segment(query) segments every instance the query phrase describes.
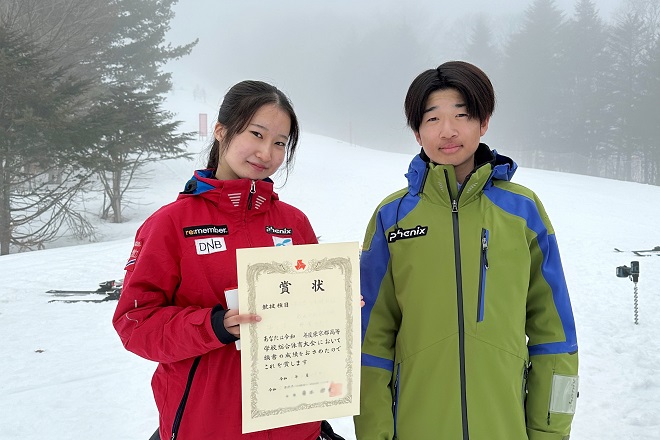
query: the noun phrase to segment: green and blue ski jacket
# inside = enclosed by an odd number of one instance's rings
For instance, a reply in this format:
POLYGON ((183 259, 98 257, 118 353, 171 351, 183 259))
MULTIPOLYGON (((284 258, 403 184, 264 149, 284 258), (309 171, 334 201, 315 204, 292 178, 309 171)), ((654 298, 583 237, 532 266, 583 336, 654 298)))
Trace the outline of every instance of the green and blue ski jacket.
POLYGON ((387 197, 377 208, 366 231, 361 258, 361 290, 366 304, 362 310, 361 412, 354 420, 357 440, 524 440, 568 440, 576 402, 578 359, 574 319, 554 231, 541 202, 531 190, 510 181, 518 165, 481 143, 475 155, 475 168, 459 189, 453 167, 431 163, 423 152, 412 160, 407 175, 408 187, 387 197))

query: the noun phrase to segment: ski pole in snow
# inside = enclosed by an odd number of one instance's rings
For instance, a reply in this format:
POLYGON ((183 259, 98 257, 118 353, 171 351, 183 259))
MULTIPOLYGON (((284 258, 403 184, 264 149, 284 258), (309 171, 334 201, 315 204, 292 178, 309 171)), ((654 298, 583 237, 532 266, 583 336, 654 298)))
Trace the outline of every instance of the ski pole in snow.
POLYGON ((637 326, 639 324, 638 317, 639 316, 638 309, 638 287, 637 285, 639 277, 639 261, 631 261, 631 266, 620 266, 616 268, 616 276, 623 278, 628 277, 634 284, 634 322, 637 326))

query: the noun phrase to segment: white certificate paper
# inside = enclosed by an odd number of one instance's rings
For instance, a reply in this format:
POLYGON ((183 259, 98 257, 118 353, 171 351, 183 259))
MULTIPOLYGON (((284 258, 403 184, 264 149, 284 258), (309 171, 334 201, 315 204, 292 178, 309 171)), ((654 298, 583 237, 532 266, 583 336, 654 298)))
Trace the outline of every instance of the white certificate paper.
POLYGON ((244 433, 307 422, 355 415, 359 413, 360 368, 360 322, 359 243, 354 242, 325 244, 237 249, 239 285, 239 313, 258 313, 263 319, 258 324, 241 324, 242 424, 244 433))
MULTIPOLYGON (((238 289, 233 289, 225 290, 225 296, 228 310, 235 309, 239 309, 238 293, 238 289)), ((234 342, 234 343, 237 350, 240 350, 240 338, 234 342)))

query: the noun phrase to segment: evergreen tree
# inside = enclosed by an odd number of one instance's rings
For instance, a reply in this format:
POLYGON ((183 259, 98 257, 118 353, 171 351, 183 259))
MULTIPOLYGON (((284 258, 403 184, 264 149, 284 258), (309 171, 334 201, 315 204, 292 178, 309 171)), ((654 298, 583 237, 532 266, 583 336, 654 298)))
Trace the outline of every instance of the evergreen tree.
MULTIPOLYGON (((500 78, 503 74, 502 52, 495 42, 493 33, 486 14, 479 14, 475 16, 468 40, 466 51, 465 60, 479 66, 489 77, 493 83, 496 90, 499 91, 500 82, 500 78)), ((489 139, 497 139, 504 138, 502 142, 506 142, 506 136, 501 136, 501 129, 504 127, 499 123, 491 124, 488 133, 489 139)), ((496 117, 499 117, 499 109, 496 109, 496 117)))
POLYGON ((104 207, 102 215, 111 218, 113 222, 122 222, 121 214, 124 197, 135 182, 140 167, 150 161, 180 157, 190 157, 185 152, 185 143, 192 138, 190 133, 176 134, 180 123, 172 120, 173 115, 162 110, 163 97, 172 87, 171 74, 161 70, 167 61, 179 58, 189 53, 197 41, 181 46, 165 45, 165 36, 173 15, 172 7, 177 0, 112 0, 110 3, 117 16, 111 29, 110 44, 96 56, 95 64, 100 68, 99 74, 103 82, 102 94, 91 114, 91 118, 97 117, 97 125, 104 135, 99 141, 90 146, 88 166, 96 172, 103 186, 109 204, 104 207))
POLYGON ((552 162, 558 153, 565 147, 556 143, 557 136, 560 131, 559 118, 563 105, 559 91, 562 86, 562 62, 564 55, 560 38, 565 26, 564 14, 557 8, 553 0, 535 0, 526 11, 521 30, 511 36, 505 50, 505 67, 501 77, 500 96, 500 123, 509 143, 515 148, 535 150, 544 161, 544 166, 553 166, 552 162))
POLYGON ((140 179, 140 168, 148 162, 191 156, 180 146, 190 139, 190 134, 178 132, 179 122, 173 122, 171 113, 161 109, 159 100, 143 92, 137 92, 129 86, 116 86, 100 100, 88 117, 88 127, 101 133, 100 140, 93 145, 86 160, 87 168, 94 169, 103 187, 107 202, 103 209, 101 217, 117 223, 122 221, 121 212, 126 196, 133 190, 139 189, 134 186, 140 179))
POLYGON ((501 63, 501 53, 494 41, 494 37, 487 18, 484 14, 479 14, 475 17, 466 49, 466 61, 473 63, 481 68, 492 77, 494 73, 498 71, 501 63))
MULTIPOLYGON (((630 132, 635 132, 638 138, 638 147, 635 155, 640 159, 638 167, 631 172, 633 180, 658 185, 660 181, 658 174, 660 167, 660 148, 654 128, 660 126, 660 114, 657 110, 657 104, 660 99, 660 3, 655 0, 627 0, 625 12, 629 16, 636 16, 643 25, 642 30, 646 44, 639 57, 638 86, 638 96, 635 107, 639 112, 636 117, 631 117, 626 120, 627 126, 630 132), (636 171, 640 175, 635 175, 636 171)), ((640 40, 640 45, 644 46, 640 40)))
POLYGON ((12 249, 24 250, 42 246, 60 235, 64 225, 83 235, 91 233, 91 227, 84 217, 69 205, 86 182, 87 175, 79 172, 79 161, 82 148, 94 133, 80 123, 79 103, 89 84, 71 77, 67 69, 58 67, 46 50, 40 48, 25 34, 0 24, 0 255, 8 254, 12 249))
POLYGON ((186 155, 183 146, 191 135, 178 133, 178 123, 172 120, 173 115, 162 110, 163 95, 171 89, 171 75, 161 70, 166 62, 189 53, 195 43, 174 47, 163 42, 176 0, 113 0, 106 2, 99 0, 1 0, 0 5, 0 26, 4 30, 2 45, 2 114, 3 130, 1 167, 0 252, 7 253, 12 245, 19 249, 38 247, 61 234, 60 229, 65 226, 82 236, 92 234, 93 230, 81 211, 72 204, 92 173, 97 173, 106 193, 113 220, 120 221, 123 197, 136 181, 135 174, 140 165, 151 160, 186 155), (73 74, 86 78, 85 82, 68 79, 73 74))
MULTIPOLYGON (((601 158, 608 143, 608 128, 613 122, 606 117, 606 75, 611 63, 605 45, 607 29, 599 16, 593 0, 577 0, 574 17, 568 21, 562 42, 564 49, 564 68, 562 76, 566 79, 562 83, 561 94, 563 102, 560 124, 565 128, 559 134, 558 140, 584 159, 601 158)), ((567 171, 595 174, 599 172, 575 157, 574 160, 566 161, 567 171)))
POLYGON ((655 129, 660 126, 660 112, 656 109, 660 100, 660 40, 656 30, 656 34, 652 45, 649 51, 649 55, 642 68, 642 86, 645 91, 640 99, 639 108, 641 112, 638 124, 641 144, 644 146, 643 177, 642 182, 656 185, 660 185, 660 147, 658 137, 655 129))
POLYGON ((182 46, 173 46, 165 41, 165 36, 170 28, 170 22, 174 16, 172 8, 179 0, 110 0, 110 4, 114 15, 107 39, 110 42, 96 58, 104 84, 130 86, 149 95, 162 95, 172 90, 171 73, 161 70, 168 61, 180 58, 190 53, 198 40, 182 46))
POLYGON ((643 143, 639 123, 642 110, 640 106, 645 90, 643 68, 648 61, 649 45, 651 34, 647 24, 637 13, 627 12, 618 17, 614 26, 611 30, 607 45, 609 54, 612 58, 612 64, 608 77, 608 100, 610 104, 608 110, 612 116, 613 122, 611 129, 610 148, 612 152, 612 157, 616 165, 618 177, 625 180, 633 180, 633 159, 639 160, 643 150, 643 143))

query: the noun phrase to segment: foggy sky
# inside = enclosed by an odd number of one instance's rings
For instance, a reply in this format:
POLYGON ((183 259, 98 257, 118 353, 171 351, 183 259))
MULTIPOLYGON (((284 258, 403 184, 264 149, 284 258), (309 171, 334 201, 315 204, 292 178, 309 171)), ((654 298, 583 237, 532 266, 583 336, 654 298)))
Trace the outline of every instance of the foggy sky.
MULTIPOLYGON (((272 83, 289 95, 299 116, 303 130, 330 136, 369 147, 392 151, 416 152, 418 147, 410 131, 406 128, 403 113, 403 102, 408 86, 417 74, 451 59, 461 59, 473 19, 479 14, 486 15, 494 28, 494 38, 503 38, 517 28, 531 0, 493 1, 485 0, 463 0, 459 6, 455 2, 424 0, 405 2, 398 0, 343 0, 312 2, 301 0, 255 1, 179 0, 167 39, 173 44, 185 44, 199 37, 199 42, 190 55, 169 64, 165 69, 174 72, 174 90, 202 87, 209 103, 218 105, 230 85, 245 79, 257 79, 272 83), (429 48, 427 53, 410 53, 411 37, 429 48)), ((601 0, 595 2, 604 20, 608 20, 624 0, 601 0)), ((572 15, 575 0, 555 0, 555 4, 568 16, 572 15)))

